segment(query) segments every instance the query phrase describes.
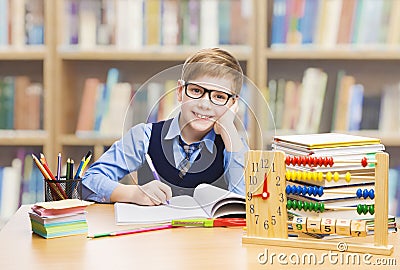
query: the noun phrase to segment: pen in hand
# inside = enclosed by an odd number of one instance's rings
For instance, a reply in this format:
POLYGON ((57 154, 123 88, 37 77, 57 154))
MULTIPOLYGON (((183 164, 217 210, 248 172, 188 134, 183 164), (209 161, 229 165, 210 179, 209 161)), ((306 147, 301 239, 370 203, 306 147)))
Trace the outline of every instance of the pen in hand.
MULTIPOLYGON (((147 162, 152 172, 153 176, 155 180, 161 181, 157 172, 155 169, 155 168, 150 156, 146 153, 145 156, 147 162)), ((169 204, 169 202, 167 199, 166 203, 169 204)))

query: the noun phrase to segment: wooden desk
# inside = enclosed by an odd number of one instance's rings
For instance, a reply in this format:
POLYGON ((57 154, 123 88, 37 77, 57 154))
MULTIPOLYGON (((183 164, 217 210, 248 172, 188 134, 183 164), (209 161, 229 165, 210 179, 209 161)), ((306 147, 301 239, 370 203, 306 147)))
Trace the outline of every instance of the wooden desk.
MULTIPOLYGON (((315 254, 318 259, 329 251, 275 247, 267 247, 255 245, 242 245, 242 229, 236 228, 181 228, 131 235, 93 239, 87 239, 84 235, 50 239, 45 239, 31 233, 30 222, 27 212, 30 206, 22 206, 0 232, 0 269, 38 269, 42 270, 49 269, 111 269, 116 270, 125 269, 265 269, 274 267, 274 269, 320 269, 322 265, 306 264, 294 265, 289 259, 295 259, 296 253, 300 257, 305 254, 315 254), (269 257, 275 252, 273 264, 269 261, 263 265, 258 262, 258 257, 267 249, 269 257), (279 253, 285 253, 287 265, 280 264, 277 258, 279 253)), ((127 229, 127 226, 115 226, 113 205, 93 205, 88 207, 88 224, 90 233, 127 229)), ((375 255, 368 260, 373 263, 378 259, 387 259, 396 260, 397 266, 367 266, 370 269, 398 269, 400 264, 400 242, 399 233, 389 235, 389 242, 395 246, 394 254, 388 257, 375 255)), ((359 266, 354 266, 352 258, 350 266, 339 262, 335 265, 330 263, 326 256, 324 269, 367 269, 362 261, 359 266)), ((343 254, 356 254, 335 252, 337 260, 343 254)))

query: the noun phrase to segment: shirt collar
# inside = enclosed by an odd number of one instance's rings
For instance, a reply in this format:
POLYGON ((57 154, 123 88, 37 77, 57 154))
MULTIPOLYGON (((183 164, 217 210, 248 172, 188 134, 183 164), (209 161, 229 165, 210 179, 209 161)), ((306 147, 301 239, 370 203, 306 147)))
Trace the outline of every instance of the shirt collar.
MULTIPOLYGON (((165 137, 163 138, 166 140, 170 140, 176 138, 176 137, 181 135, 179 124, 179 118, 180 114, 177 115, 177 116, 173 118, 169 129, 165 137)), ((213 153, 214 143, 215 137, 216 135, 213 128, 210 132, 208 132, 200 142, 204 142, 205 145, 207 149, 210 153, 213 153)))

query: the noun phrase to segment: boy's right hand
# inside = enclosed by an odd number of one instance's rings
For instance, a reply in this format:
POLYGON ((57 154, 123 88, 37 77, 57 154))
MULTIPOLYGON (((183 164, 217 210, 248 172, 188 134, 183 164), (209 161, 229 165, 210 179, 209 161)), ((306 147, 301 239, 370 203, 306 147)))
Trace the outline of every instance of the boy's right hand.
POLYGON ((141 186, 139 186, 139 189, 142 193, 140 197, 141 197, 137 203, 143 205, 159 205, 171 199, 172 195, 172 191, 170 187, 167 185, 158 180, 154 180, 141 186))

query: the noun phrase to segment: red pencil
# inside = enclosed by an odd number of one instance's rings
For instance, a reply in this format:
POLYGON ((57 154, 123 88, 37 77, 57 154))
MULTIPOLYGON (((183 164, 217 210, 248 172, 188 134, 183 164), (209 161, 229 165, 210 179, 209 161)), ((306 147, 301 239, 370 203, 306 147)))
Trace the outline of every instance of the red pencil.
POLYGON ((96 238, 110 236, 118 236, 146 232, 161 230, 175 228, 170 224, 166 225, 158 226, 154 227, 142 228, 130 230, 113 232, 96 234, 86 236, 89 238, 96 238))

